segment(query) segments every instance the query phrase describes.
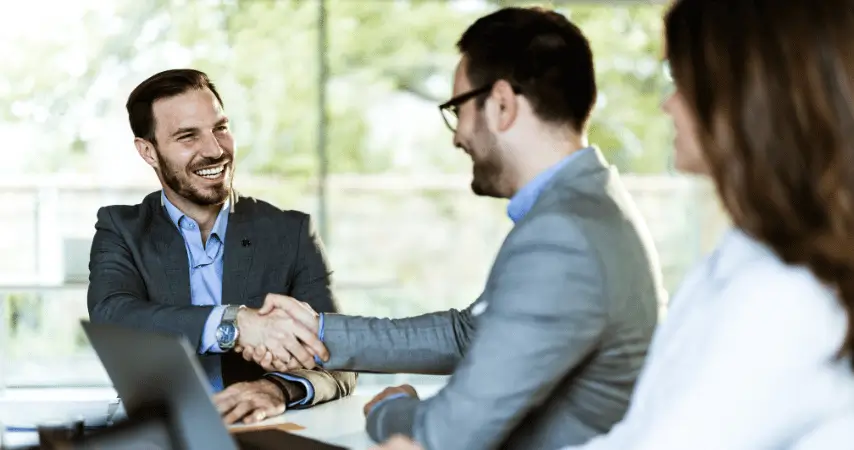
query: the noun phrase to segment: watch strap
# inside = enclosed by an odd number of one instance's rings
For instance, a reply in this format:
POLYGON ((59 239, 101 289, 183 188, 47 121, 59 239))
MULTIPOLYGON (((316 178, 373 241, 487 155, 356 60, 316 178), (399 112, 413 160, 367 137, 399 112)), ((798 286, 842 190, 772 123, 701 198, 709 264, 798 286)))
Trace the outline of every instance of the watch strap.
POLYGON ((236 322, 238 313, 240 308, 240 305, 227 305, 222 317, 221 322, 236 322))

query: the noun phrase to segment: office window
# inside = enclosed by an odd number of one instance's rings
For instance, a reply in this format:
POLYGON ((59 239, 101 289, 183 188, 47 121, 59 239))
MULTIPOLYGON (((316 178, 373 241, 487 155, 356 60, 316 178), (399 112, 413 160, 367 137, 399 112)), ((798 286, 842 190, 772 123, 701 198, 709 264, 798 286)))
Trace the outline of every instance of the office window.
MULTIPOLYGON (((4 233, 0 248, 0 386, 104 385, 108 380, 77 323, 85 316, 88 254, 97 208, 111 203, 135 204, 158 186, 155 176, 135 152, 123 105, 131 89, 151 74, 168 68, 194 67, 207 72, 219 87, 239 145, 236 188, 283 207, 311 212, 321 229, 335 273, 339 305, 344 313, 398 317, 468 305, 479 293, 495 253, 511 224, 504 212, 505 202, 476 197, 469 192, 470 160, 454 147, 435 105, 450 97, 453 70, 458 58, 454 44, 468 23, 507 1, 325 1, 325 46, 321 45, 319 1, 83 0, 41 6, 34 2, 18 4, 16 14, 0 16, 0 104, 11 106, 0 112, 0 139, 7 147, 0 173, 0 227, 4 233)), ((657 108, 670 86, 661 65, 661 5, 565 5, 561 9, 589 35, 596 57, 600 94, 590 137, 622 172, 656 240, 669 290, 675 289, 688 266, 712 244, 726 223, 707 183, 672 174, 669 167, 672 136, 669 121, 657 108)), ((404 376, 364 376, 359 383, 437 382, 441 379, 404 376)))

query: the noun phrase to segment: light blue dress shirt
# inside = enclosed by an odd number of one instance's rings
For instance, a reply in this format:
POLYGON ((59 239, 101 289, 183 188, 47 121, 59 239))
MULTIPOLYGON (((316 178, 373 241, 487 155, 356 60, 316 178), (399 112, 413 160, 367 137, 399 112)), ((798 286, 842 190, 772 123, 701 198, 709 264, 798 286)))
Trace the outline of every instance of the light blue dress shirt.
MULTIPOLYGON (((193 219, 187 216, 171 203, 162 192, 162 202, 171 220, 183 237, 187 251, 189 266, 191 304, 202 306, 214 306, 213 310, 206 321, 198 350, 199 354, 223 352, 216 341, 216 332, 226 307, 222 305, 222 283, 225 235, 227 230, 230 207, 229 200, 225 203, 219 213, 206 243, 203 243, 199 226, 193 219)), ((207 376, 214 392, 220 392, 223 388, 220 362, 218 358, 205 366, 207 376)), ((302 378, 280 373, 272 373, 276 376, 303 384, 308 394, 305 398, 290 402, 289 407, 306 405, 313 399, 314 389, 308 381, 302 378)))
MULTIPOLYGON (((224 245, 229 215, 229 201, 224 204, 209 235, 207 243, 203 243, 201 232, 197 223, 178 209, 166 198, 165 194, 161 194, 164 206, 170 218, 183 237, 188 254, 191 304, 201 306, 215 306, 206 322, 198 350, 199 354, 210 353, 223 353, 216 342, 216 330, 221 321, 225 308, 222 304, 222 284, 224 245)), ((215 392, 222 391, 223 385, 219 359, 206 366, 207 375, 215 392)))
POLYGON ((524 186, 513 196, 508 204, 507 211, 509 217, 515 223, 524 218, 534 205, 546 186, 556 173, 569 164, 580 155, 594 150, 592 147, 586 147, 575 152, 565 157, 557 163, 539 174, 524 186))

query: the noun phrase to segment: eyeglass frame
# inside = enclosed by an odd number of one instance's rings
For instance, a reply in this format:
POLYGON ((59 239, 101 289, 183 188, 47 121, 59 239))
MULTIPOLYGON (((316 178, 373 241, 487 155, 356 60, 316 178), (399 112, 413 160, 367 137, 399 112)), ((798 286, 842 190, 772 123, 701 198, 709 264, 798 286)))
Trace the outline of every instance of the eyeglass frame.
MULTIPOLYGON (((495 83, 491 83, 453 97, 449 100, 439 106, 440 113, 442 116, 443 120, 450 131, 456 133, 456 128, 451 125, 444 111, 446 111, 458 119, 459 117, 459 108, 468 101, 492 90, 495 83)), ((514 94, 518 95, 522 93, 522 89, 518 85, 510 84, 514 94)))

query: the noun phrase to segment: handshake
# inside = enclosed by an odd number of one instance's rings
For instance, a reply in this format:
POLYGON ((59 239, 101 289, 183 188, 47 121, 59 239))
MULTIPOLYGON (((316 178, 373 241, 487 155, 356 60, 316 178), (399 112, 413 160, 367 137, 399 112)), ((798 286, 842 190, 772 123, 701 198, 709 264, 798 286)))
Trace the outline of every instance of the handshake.
POLYGON ((238 339, 234 350, 239 353, 248 361, 257 363, 267 371, 285 372, 296 369, 313 369, 317 363, 316 357, 325 362, 329 359, 329 352, 319 338, 319 315, 307 304, 290 297, 276 294, 268 294, 262 307, 258 310, 241 307, 237 317, 239 332, 238 339))

